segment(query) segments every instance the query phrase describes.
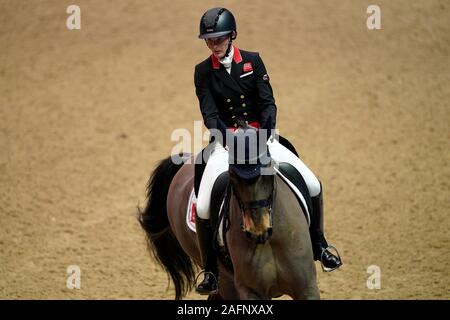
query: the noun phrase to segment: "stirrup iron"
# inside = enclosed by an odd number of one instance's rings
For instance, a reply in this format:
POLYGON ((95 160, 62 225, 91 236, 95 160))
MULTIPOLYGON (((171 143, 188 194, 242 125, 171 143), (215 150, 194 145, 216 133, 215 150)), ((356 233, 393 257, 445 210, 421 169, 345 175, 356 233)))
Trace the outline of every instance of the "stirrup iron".
POLYGON ((338 251, 334 246, 330 245, 329 245, 324 249, 323 249, 320 257, 320 261, 323 272, 331 272, 337 269, 342 266, 342 261, 340 255, 338 251), (334 249, 331 251, 335 251, 336 255, 340 262, 340 264, 333 268, 329 268, 324 266, 322 261, 323 259, 323 255, 326 250, 328 250, 329 249, 334 249))
POLYGON ((195 284, 196 292, 200 294, 201 295, 211 295, 216 294, 218 293, 218 289, 219 285, 218 280, 214 273, 207 271, 203 270, 196 276, 195 280, 195 284), (206 274, 211 274, 214 278, 215 281, 217 285, 216 288, 217 286, 216 290, 211 291, 207 294, 198 292, 197 290, 198 284, 198 279, 203 273, 206 277, 206 274))

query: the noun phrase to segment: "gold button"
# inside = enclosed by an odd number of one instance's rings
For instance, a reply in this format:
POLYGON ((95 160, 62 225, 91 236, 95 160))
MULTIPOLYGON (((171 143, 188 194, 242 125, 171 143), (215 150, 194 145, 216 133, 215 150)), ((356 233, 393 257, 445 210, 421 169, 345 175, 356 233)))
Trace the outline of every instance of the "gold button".
POLYGON ((233 107, 229 107, 229 110, 233 110, 233 107))
POLYGON ((247 112, 244 112, 243 115, 246 116, 247 116, 247 112))
POLYGON ((227 99, 228 104, 230 101, 231 103, 231 99, 227 99))
POLYGON ((242 107, 246 107, 246 104, 244 103, 243 102, 242 107))
POLYGON ((244 95, 241 95, 240 98, 243 99, 245 98, 244 95))

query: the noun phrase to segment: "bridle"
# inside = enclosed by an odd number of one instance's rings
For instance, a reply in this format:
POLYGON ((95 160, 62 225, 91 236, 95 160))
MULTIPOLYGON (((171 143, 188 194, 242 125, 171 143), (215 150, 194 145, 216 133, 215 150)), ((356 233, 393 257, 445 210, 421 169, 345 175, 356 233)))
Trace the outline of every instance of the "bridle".
MULTIPOLYGON (((234 191, 233 185, 231 183, 231 191, 234 195, 238 202, 241 211, 242 217, 247 210, 255 210, 263 208, 267 208, 270 218, 270 228, 274 227, 273 226, 273 217, 272 213, 273 205, 273 200, 276 194, 277 184, 275 178, 272 185, 272 191, 268 197, 264 199, 255 200, 247 201, 242 201, 238 193, 234 191)), ((241 225, 241 229, 245 232, 244 220, 242 220, 241 225)))

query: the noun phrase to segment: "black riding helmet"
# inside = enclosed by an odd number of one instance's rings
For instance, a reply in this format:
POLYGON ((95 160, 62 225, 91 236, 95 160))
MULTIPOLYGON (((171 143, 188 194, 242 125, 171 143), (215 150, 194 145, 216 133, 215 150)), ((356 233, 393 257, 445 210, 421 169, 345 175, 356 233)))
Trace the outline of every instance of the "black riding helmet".
POLYGON ((224 8, 219 7, 210 9, 204 13, 200 21, 200 32, 198 38, 203 39, 221 37, 230 34, 235 30, 235 34, 233 38, 232 36, 233 41, 236 37, 236 24, 235 19, 232 13, 228 10, 224 8))

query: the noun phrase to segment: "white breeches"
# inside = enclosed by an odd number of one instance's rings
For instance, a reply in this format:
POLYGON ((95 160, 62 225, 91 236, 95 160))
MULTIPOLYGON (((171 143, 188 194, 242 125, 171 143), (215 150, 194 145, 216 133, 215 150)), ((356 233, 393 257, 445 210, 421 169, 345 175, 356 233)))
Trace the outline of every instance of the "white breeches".
MULTIPOLYGON (((196 207, 198 216, 203 219, 209 219, 210 215, 210 199, 213 186, 217 178, 224 172, 228 171, 229 163, 228 151, 218 142, 213 142, 212 151, 206 165, 201 181, 198 194, 196 207)), ((299 172, 305 181, 311 196, 317 196, 321 190, 320 182, 311 170, 294 154, 275 139, 268 141, 267 145, 272 159, 277 163, 285 162, 294 166, 299 172)))

